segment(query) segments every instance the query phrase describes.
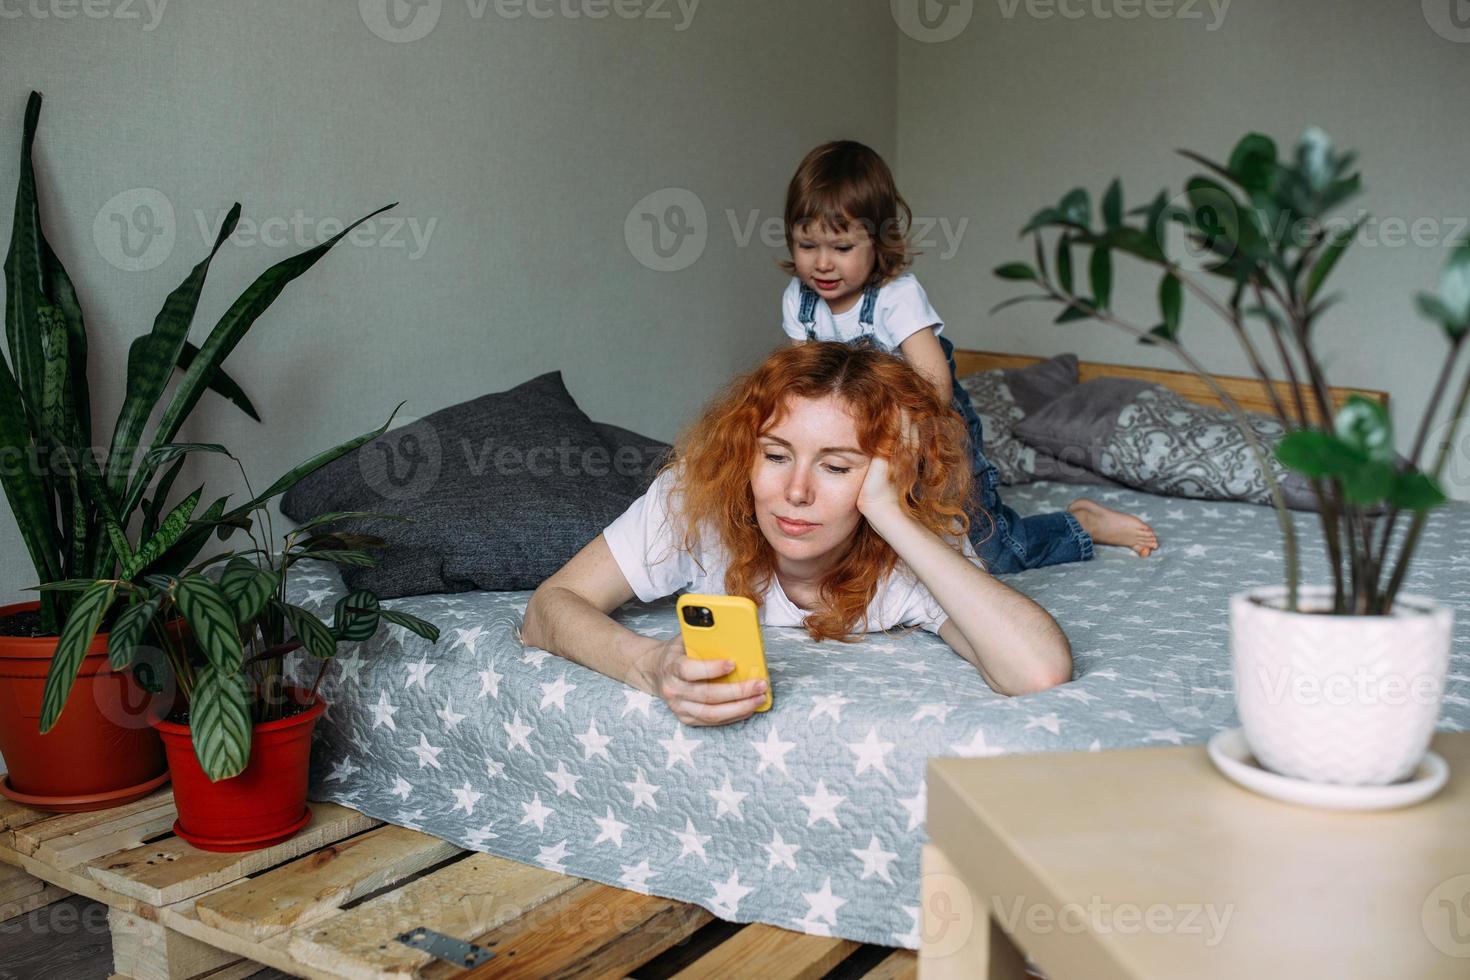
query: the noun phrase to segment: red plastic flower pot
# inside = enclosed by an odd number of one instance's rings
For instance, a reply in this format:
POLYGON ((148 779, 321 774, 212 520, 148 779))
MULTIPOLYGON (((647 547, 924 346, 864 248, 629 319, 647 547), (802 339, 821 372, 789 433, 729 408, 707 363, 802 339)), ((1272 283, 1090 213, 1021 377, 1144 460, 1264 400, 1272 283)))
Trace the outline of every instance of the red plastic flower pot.
POLYGON ((287 688, 288 695, 295 703, 312 705, 299 714, 253 725, 249 761, 244 771, 234 777, 211 783, 196 758, 189 725, 164 720, 157 709, 150 713, 150 721, 164 739, 178 816, 173 832, 197 848, 212 851, 252 851, 287 840, 310 821, 311 813, 306 803, 313 726, 326 708, 323 698, 298 688, 287 688))
MULTIPOLYGON (((102 809, 141 799, 168 780, 163 747, 147 716, 154 697, 135 682, 130 671, 112 672, 107 657, 108 633, 95 636, 59 719, 46 735, 39 731, 43 691, 59 638, 0 636, 0 750, 9 771, 0 778, 0 794, 33 809, 68 812, 102 809)), ((0 618, 40 609, 39 601, 0 606, 0 618)))

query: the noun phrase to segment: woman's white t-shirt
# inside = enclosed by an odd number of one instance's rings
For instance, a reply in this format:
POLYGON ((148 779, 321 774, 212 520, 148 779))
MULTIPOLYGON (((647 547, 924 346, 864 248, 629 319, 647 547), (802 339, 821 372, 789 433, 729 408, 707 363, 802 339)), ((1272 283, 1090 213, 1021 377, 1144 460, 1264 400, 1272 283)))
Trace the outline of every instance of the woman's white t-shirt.
MULTIPOLYGON (((941 333, 943 324, 914 275, 906 273, 879 287, 873 314, 872 336, 889 352, 897 351, 904 340, 925 327, 932 328, 936 336, 941 333)), ((861 295, 857 302, 841 314, 833 314, 825 300, 818 297, 813 315, 816 340, 850 342, 866 332, 859 321, 862 305, 861 295)), ((796 340, 807 340, 806 328, 800 321, 801 281, 793 276, 784 292, 782 302, 782 326, 786 334, 796 340)))
MULTIPOLYGON (((682 590, 707 594, 724 594, 728 555, 712 533, 704 534, 696 552, 684 551, 682 527, 678 536, 669 515, 669 494, 673 485, 674 470, 664 470, 646 492, 604 530, 603 535, 614 558, 639 600, 650 602, 682 590)), ((878 632, 901 626, 918 626, 936 634, 949 618, 932 594, 901 560, 890 574, 880 582, 868 608, 867 631, 878 632)), ((801 627, 809 611, 799 608, 785 594, 774 575, 759 610, 760 622, 767 626, 801 627)), ((981 563, 967 537, 956 536, 964 554, 977 565, 981 563)))

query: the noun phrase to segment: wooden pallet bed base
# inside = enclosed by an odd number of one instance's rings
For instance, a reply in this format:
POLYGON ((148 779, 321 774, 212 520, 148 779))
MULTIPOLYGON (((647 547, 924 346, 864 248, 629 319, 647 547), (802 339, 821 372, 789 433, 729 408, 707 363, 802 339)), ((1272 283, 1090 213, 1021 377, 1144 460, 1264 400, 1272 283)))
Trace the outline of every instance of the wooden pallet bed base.
POLYGON ((261 851, 227 854, 199 851, 170 832, 176 814, 168 787, 145 799, 110 810, 71 814, 43 814, 0 799, 0 900, 35 908, 72 892, 108 905, 117 977, 134 980, 238 980, 266 966, 314 980, 476 977, 722 977, 734 974, 814 979, 843 963, 856 977, 916 977, 916 953, 763 926, 721 922, 701 906, 629 891, 458 847, 429 835, 382 823, 344 806, 312 802, 313 821, 292 839, 261 851), (495 954, 472 967, 439 958, 398 937, 436 933, 495 954))

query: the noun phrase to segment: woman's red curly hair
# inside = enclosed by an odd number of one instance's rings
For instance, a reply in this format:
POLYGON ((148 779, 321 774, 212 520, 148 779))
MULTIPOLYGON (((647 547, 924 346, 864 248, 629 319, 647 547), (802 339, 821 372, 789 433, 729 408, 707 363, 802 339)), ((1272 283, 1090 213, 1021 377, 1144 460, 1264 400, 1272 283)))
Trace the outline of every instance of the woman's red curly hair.
MULTIPOLYGON (((775 553, 756 522, 750 474, 760 451, 758 438, 784 416, 786 399, 837 396, 848 406, 857 426, 858 448, 868 455, 888 457, 904 511, 941 536, 968 533, 967 507, 974 489, 966 427, 958 414, 938 396, 933 385, 899 357, 871 347, 834 342, 810 342, 774 352, 756 369, 732 382, 678 439, 675 454, 665 467, 675 469, 675 496, 683 530, 682 548, 695 552, 702 532, 712 532, 731 559, 724 580, 727 594, 747 596, 760 605, 776 571, 775 553), (912 444, 901 443, 900 421, 905 415, 914 422, 916 439, 912 444)), ((866 612, 881 580, 894 569, 899 556, 866 521, 860 521, 849 551, 820 584, 822 607, 808 616, 804 624, 811 638, 850 641, 867 630, 866 612)))

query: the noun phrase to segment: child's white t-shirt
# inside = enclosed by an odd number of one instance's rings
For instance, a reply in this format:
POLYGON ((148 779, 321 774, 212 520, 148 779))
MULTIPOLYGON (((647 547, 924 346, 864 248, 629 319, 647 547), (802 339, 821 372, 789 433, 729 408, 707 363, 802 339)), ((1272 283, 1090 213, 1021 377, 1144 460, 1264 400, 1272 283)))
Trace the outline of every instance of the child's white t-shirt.
MULTIPOLYGON (((669 515, 669 496, 675 476, 672 469, 663 471, 646 492, 604 530, 603 535, 624 576, 640 601, 650 602, 683 589, 694 593, 724 594, 728 555, 713 532, 703 535, 696 552, 684 551, 682 527, 677 535, 669 515)), ((868 608, 867 632, 879 632, 898 626, 918 626, 936 634, 949 617, 932 594, 901 560, 890 574, 880 582, 868 608)), ((774 575, 758 612, 762 625, 800 628, 809 612, 798 607, 785 594, 774 575)), ((977 566, 981 564, 968 538, 957 536, 963 552, 977 566)))
MULTIPOLYGON (((943 324, 914 275, 906 273, 879 287, 873 314, 872 336, 889 351, 896 352, 904 340, 925 327, 932 327, 935 336, 941 333, 943 324)), ((862 305, 861 294, 857 302, 841 314, 833 314, 825 300, 818 297, 814 312, 814 327, 817 341, 853 341, 865 332, 859 321, 862 305)), ((800 321, 801 281, 793 276, 782 297, 782 326, 787 335, 798 340, 807 340, 806 328, 800 321)))

